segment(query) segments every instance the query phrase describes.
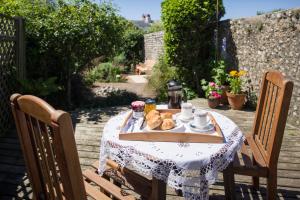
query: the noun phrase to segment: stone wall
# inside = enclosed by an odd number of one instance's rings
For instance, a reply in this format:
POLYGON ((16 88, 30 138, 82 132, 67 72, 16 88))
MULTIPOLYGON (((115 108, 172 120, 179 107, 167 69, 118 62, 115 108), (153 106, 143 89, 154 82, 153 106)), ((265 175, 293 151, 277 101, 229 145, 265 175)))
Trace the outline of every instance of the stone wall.
POLYGON ((281 71, 290 79, 294 82, 294 89, 289 114, 289 123, 299 126, 300 124, 300 44, 300 9, 293 9, 295 10, 290 10, 267 14, 250 18, 233 20, 221 21, 220 40, 220 50, 223 58, 231 63, 230 68, 244 69, 248 71, 251 80, 250 84, 255 94, 259 93, 260 83, 263 73, 267 70, 272 69, 281 71))
POLYGON ((145 55, 145 60, 158 60, 160 55, 162 55, 164 51, 163 48, 163 36, 164 32, 160 31, 162 32, 157 32, 144 35, 145 55))
MULTIPOLYGON (((221 21, 220 26, 219 35, 220 53, 222 57, 230 63, 228 70, 233 69, 246 69, 249 73, 250 81, 249 85, 253 93, 257 95, 259 93, 260 83, 263 73, 267 70, 272 69, 281 71, 290 79, 294 82, 294 89, 288 119, 289 123, 299 127, 300 123, 300 36, 300 9, 293 9, 284 11, 247 18, 221 21)), ((145 35, 145 55, 146 59, 153 59, 157 60, 159 56, 163 53, 163 32, 158 32, 145 35)))

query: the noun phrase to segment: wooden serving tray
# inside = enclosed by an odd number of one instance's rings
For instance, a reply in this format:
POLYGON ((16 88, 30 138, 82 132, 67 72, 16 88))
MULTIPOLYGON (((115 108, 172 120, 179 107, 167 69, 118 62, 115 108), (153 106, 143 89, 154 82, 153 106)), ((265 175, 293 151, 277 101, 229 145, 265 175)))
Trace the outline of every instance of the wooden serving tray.
MULTIPOLYGON (((209 116, 210 118, 215 127, 215 132, 213 133, 199 133, 177 132, 172 132, 160 131, 158 130, 154 132, 123 132, 124 127, 126 126, 129 120, 132 116, 132 112, 130 112, 121 126, 121 130, 119 134, 119 139, 122 140, 139 141, 162 142, 171 142, 194 143, 223 143, 224 139, 222 131, 213 116, 210 113, 209 116)), ((180 109, 164 109, 162 110, 157 110, 160 112, 170 112, 174 114, 180 112, 180 109)))

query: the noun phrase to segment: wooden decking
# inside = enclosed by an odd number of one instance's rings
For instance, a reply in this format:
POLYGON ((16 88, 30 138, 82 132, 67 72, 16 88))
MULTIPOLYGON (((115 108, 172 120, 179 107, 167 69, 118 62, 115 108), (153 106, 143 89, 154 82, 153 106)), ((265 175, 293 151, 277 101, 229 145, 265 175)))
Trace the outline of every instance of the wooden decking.
MULTIPOLYGON (((0 200, 13 199, 31 199, 31 189, 26 174, 21 151, 16 133, 12 132, 4 137, 0 138, 0 200)), ((99 153, 99 146, 103 127, 109 118, 128 108, 124 107, 111 108, 91 110, 77 110, 72 112, 75 128, 75 135, 80 158, 82 169, 89 168, 90 164, 98 159, 99 153)), ((279 199, 300 199, 300 130, 290 125, 287 125, 284 138, 283 144, 280 155, 278 169, 278 195, 279 199)), ((263 199, 266 193, 265 189, 264 180, 262 180, 261 190, 257 192, 252 190, 250 185, 251 179, 247 177, 236 176, 236 195, 241 199, 263 199)), ((226 115, 238 124, 245 134, 251 130, 254 114, 252 111, 243 111, 223 110, 217 109, 216 111, 226 115)), ((220 180, 210 187, 211 199, 224 199, 224 190, 222 180, 220 175, 220 180)), ((206 101, 202 98, 191 101, 198 107, 206 108, 206 101)), ((167 199, 183 199, 175 195, 174 189, 168 188, 167 194, 167 199)))

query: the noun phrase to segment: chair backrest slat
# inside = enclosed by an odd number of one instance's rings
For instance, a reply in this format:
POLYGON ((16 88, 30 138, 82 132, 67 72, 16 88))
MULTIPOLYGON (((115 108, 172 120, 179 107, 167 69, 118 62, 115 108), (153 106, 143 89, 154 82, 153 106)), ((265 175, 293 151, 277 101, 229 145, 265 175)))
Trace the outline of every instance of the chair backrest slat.
POLYGON ((285 80, 284 76, 280 72, 274 71, 270 71, 265 73, 262 84, 261 93, 258 102, 256 113, 254 126, 253 131, 253 137, 257 146, 261 153, 268 166, 270 166, 277 163, 280 151, 284 130, 287 118, 288 111, 293 89, 293 82, 285 80))
POLYGON ((47 137, 48 129, 45 123, 39 122, 43 137, 45 141, 45 144, 47 150, 48 150, 47 154, 50 156, 47 156, 49 165, 51 169, 51 172, 55 189, 57 195, 59 199, 63 199, 63 195, 61 191, 60 184, 59 184, 60 182, 58 174, 57 174, 59 170, 57 166, 57 164, 55 160, 55 155, 53 151, 52 138, 53 137, 47 137))
POLYGON ((33 141, 34 147, 36 150, 35 154, 37 155, 38 165, 41 170, 41 174, 40 174, 43 178, 44 187, 44 191, 48 191, 46 194, 49 199, 55 199, 55 195, 53 183, 51 179, 51 171, 46 160, 48 160, 47 155, 47 149, 45 149, 40 129, 37 120, 32 117, 27 115, 29 128, 31 137, 33 141))
MULTIPOLYGON (((263 136, 263 132, 265 131, 265 123, 266 123, 268 114, 267 107, 270 100, 270 96, 268 95, 266 95, 265 100, 263 103, 262 115, 262 119, 260 123, 260 125, 258 131, 258 137, 260 140, 263 136)), ((267 81, 267 87, 266 94, 269 94, 270 89, 270 85, 267 81)))
POLYGON ((82 174, 75 142, 71 118, 68 113, 61 111, 57 111, 44 101, 36 97, 29 95, 23 95, 16 94, 11 96, 11 103, 19 137, 23 152, 29 178, 32 185, 34 197, 37 199, 61 200, 65 199, 80 200, 86 199, 86 194, 83 182, 82 174))
POLYGON ((272 84, 271 85, 272 90, 271 88, 269 95, 270 99, 268 107, 268 112, 267 121, 266 121, 264 133, 262 138, 261 139, 262 144, 265 150, 266 149, 267 149, 269 138, 269 137, 271 133, 273 123, 276 111, 276 107, 275 106, 277 101, 277 97, 278 93, 277 92, 281 90, 279 89, 278 88, 278 87, 272 84))

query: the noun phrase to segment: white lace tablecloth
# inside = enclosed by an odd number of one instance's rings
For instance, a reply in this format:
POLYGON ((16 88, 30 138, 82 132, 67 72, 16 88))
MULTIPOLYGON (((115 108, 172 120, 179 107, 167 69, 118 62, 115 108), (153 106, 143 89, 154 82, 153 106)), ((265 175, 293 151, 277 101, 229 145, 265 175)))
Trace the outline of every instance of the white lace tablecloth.
POLYGON ((234 155, 240 148, 243 142, 244 138, 243 134, 234 122, 222 115, 215 112, 210 112, 214 117, 221 128, 226 142, 221 144, 197 143, 146 142, 138 141, 129 141, 119 140, 118 135, 120 131, 119 127, 129 112, 124 112, 110 119, 104 127, 100 150, 100 164, 99 171, 102 176, 105 169, 106 158, 114 160, 122 166, 131 165, 138 171, 143 174, 152 176, 164 181, 171 187, 182 190, 183 194, 186 199, 201 199, 205 200, 209 198, 209 185, 214 183, 217 177, 217 172, 225 169, 232 160, 234 155))

